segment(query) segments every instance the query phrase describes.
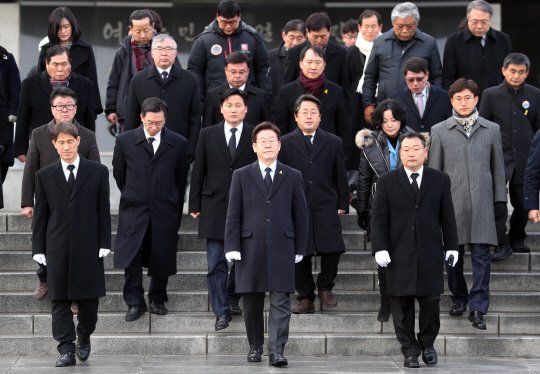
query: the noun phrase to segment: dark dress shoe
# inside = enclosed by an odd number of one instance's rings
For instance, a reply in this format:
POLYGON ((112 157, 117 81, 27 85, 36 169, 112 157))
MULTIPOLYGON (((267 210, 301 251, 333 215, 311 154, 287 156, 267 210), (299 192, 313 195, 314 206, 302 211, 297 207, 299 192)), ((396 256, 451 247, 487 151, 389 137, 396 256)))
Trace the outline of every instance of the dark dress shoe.
POLYGON ((76 349, 76 356, 79 360, 79 361, 83 362, 87 361, 90 355, 91 349, 90 339, 85 339, 87 340, 81 340, 77 342, 76 349))
POLYGON ((153 300, 151 300, 149 306, 149 313, 159 315, 166 315, 168 312, 168 310, 163 303, 158 302, 153 300))
POLYGON ((511 247, 513 251, 513 252, 520 253, 528 253, 530 252, 530 248, 522 242, 518 242, 511 244, 511 247))
POLYGON ((248 354, 247 358, 247 362, 261 362, 262 350, 262 348, 251 348, 248 354))
POLYGON ((423 349, 422 355, 422 359, 425 364, 429 366, 433 366, 437 365, 438 361, 437 354, 434 348, 435 347, 431 347, 424 350, 423 349))
POLYGON ((509 256, 512 254, 513 250, 509 244, 502 244, 501 246, 495 247, 493 255, 491 256, 491 260, 492 262, 496 262, 504 260, 509 256))
POLYGON ((450 315, 453 316, 461 316, 467 309, 467 304, 459 303, 454 303, 451 308, 449 312, 450 315))
POLYGON ((229 327, 229 326, 228 322, 232 321, 232 316, 229 314, 221 316, 220 316, 216 318, 215 329, 215 331, 218 331, 226 328, 229 327))
POLYGON ((75 357, 74 352, 66 352, 61 355, 61 357, 57 360, 56 365, 56 367, 64 367, 76 365, 76 361, 75 357))
POLYGON ((314 313, 315 311, 315 307, 313 301, 312 301, 308 299, 302 299, 298 305, 292 310, 292 313, 297 314, 301 314, 314 313))
POLYGON ((125 321, 129 322, 134 321, 138 319, 145 313, 148 311, 146 305, 140 306, 142 305, 135 305, 133 306, 129 306, 129 308, 125 318, 125 321))
POLYGON ((288 365, 288 361, 287 360, 281 353, 278 353, 274 354, 270 354, 269 359, 269 366, 274 366, 279 367, 288 365))
POLYGON ((319 298, 323 300, 323 305, 327 307, 332 308, 336 307, 338 303, 337 300, 332 291, 323 291, 319 290, 318 293, 319 298))
POLYGON ((36 288, 34 292, 34 299, 37 301, 43 300, 46 297, 48 293, 48 287, 47 283, 42 283, 40 282, 38 286, 36 288))
POLYGON ((409 368, 417 368, 421 367, 419 365, 418 358, 415 356, 409 356, 405 358, 404 363, 404 367, 409 368))
POLYGON ((239 306, 238 304, 230 304, 230 314, 233 315, 242 315, 242 310, 239 306))
POLYGON ((485 330, 487 329, 486 325, 482 312, 476 311, 471 311, 469 316, 468 318, 470 322, 472 322, 473 327, 478 329, 485 330))

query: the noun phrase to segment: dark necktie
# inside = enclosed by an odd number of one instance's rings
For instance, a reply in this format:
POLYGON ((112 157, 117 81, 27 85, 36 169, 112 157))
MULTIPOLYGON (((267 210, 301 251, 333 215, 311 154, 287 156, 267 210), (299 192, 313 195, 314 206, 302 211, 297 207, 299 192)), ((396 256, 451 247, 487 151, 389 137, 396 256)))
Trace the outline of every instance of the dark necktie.
POLYGON ((165 71, 164 70, 161 74, 163 80, 166 80, 168 76, 168 73, 165 71))
POLYGON ((312 141, 313 135, 305 135, 305 137, 307 141, 308 145, 308 149, 309 149, 311 153, 311 151, 313 147, 313 145, 312 141))
POLYGON ((418 197, 419 187, 417 181, 418 176, 419 178, 419 174, 417 173, 412 173, 411 176, 412 181, 413 179, 412 185, 415 196, 416 199, 418 197))
POLYGON ((149 143, 152 147, 153 152, 154 150, 154 149, 153 145, 152 145, 155 140, 155 138, 153 137, 149 137, 148 140, 149 143))
POLYGON ((74 165, 68 165, 67 168, 70 172, 68 179, 68 183, 70 187, 71 190, 73 190, 75 183, 75 177, 73 171, 75 167, 74 165))
POLYGON ((231 158, 235 158, 234 157, 236 150, 236 141, 235 132, 238 130, 235 128, 231 128, 231 136, 229 140, 229 144, 228 147, 230 152, 231 158))
POLYGON ((272 183, 272 179, 270 175, 270 173, 272 169, 269 167, 268 167, 265 169, 266 173, 264 180, 268 192, 270 191, 272 183))

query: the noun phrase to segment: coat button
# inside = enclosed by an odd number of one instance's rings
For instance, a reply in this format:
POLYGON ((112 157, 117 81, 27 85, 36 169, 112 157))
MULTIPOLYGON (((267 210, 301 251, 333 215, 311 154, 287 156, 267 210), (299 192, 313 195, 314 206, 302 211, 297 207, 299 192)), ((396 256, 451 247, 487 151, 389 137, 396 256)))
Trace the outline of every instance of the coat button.
POLYGON ((313 182, 311 181, 309 181, 309 184, 313 184, 313 182))
POLYGON ((229 171, 233 171, 232 167, 231 169, 230 167, 229 171))
POLYGON ((269 204, 270 202, 268 199, 266 203, 269 204))
POLYGON ((420 208, 419 207, 419 205, 416 205, 416 209, 420 208))
POLYGON ((516 149, 514 148, 513 147, 513 151, 516 152, 516 149))
POLYGON ((265 238, 264 241, 267 242, 267 238, 265 238))
POLYGON ((415 231, 415 226, 412 226, 412 230, 415 231))
POLYGON ((270 218, 269 220, 267 217, 266 222, 270 222, 270 218))
POLYGON ((311 164, 314 162, 310 161, 308 162, 311 164))
POLYGON ((164 93, 165 91, 163 88, 162 92, 164 93))
POLYGON ((516 134, 517 130, 516 129, 513 130, 516 134))
POLYGON ((414 248, 411 248, 411 251, 414 252, 414 248))
POLYGON ((516 115, 516 112, 514 110, 513 114, 516 115))
POLYGON ((525 200, 528 200, 528 197, 525 197, 525 200))

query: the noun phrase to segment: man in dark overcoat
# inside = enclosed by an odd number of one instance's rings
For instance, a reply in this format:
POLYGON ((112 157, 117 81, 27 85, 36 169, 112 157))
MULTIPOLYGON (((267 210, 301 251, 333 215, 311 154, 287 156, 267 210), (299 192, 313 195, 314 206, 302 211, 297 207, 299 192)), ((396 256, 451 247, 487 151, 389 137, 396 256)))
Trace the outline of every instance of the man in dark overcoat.
POLYGON ((169 277, 177 273, 176 259, 178 234, 181 221, 188 168, 187 151, 187 139, 164 127, 167 115, 167 104, 159 98, 148 98, 141 105, 141 117, 143 124, 134 130, 128 131, 117 136, 113 157, 113 174, 121 194, 119 210, 119 221, 116 239, 114 263, 115 268, 125 269, 124 300, 129 308, 125 321, 135 321, 147 310, 142 283, 142 267, 147 267, 151 279, 148 293, 150 313, 161 315, 167 314, 167 309, 164 304, 168 301, 166 289, 169 277))
POLYGON ((32 243, 32 252, 34 260, 48 266, 48 282, 52 313, 52 331, 54 339, 59 343, 57 348, 61 355, 55 366, 70 366, 76 364, 75 355, 82 361, 86 361, 91 353, 90 336, 96 327, 99 298, 105 296, 105 281, 103 259, 111 250, 111 224, 109 194, 109 172, 107 167, 81 157, 77 152, 80 141, 76 127, 71 122, 59 122, 55 127, 53 134, 53 144, 60 156, 60 160, 36 172, 36 195, 32 243), (78 322, 76 330, 73 321, 73 314, 70 308, 73 299, 79 305, 78 322))
POLYGON ((244 317, 250 349, 247 359, 250 362, 260 362, 264 337, 264 300, 266 291, 270 293, 270 311, 268 321, 268 340, 269 365, 274 366, 283 366, 289 364, 283 355, 288 336, 291 308, 289 294, 294 292, 295 263, 299 262, 306 253, 309 219, 304 193, 301 173, 276 160, 280 149, 280 132, 276 126, 264 121, 254 129, 252 137, 253 149, 257 154, 257 161, 234 172, 230 192, 225 231, 225 254, 228 261, 235 260, 236 272, 236 292, 243 293, 244 305, 244 317))
POLYGON ((400 154, 403 166, 383 175, 378 179, 372 212, 372 246, 376 261, 381 266, 387 266, 386 276, 395 331, 405 358, 404 367, 419 367, 418 358, 421 354, 425 364, 431 366, 437 364, 437 355, 433 345, 439 331, 440 323, 440 296, 444 291, 443 261, 453 260, 450 266, 454 266, 458 259, 458 240, 456 222, 452 200, 450 179, 447 174, 424 166, 427 153, 425 137, 418 133, 405 133, 400 138, 400 154), (419 303, 420 308, 418 337, 414 334, 415 318, 415 298, 419 303))
POLYGON ((199 239, 207 239, 207 262, 208 266, 207 281, 210 303, 216 318, 215 331, 227 328, 232 314, 241 316, 242 312, 238 304, 241 295, 235 292, 235 268, 233 262, 227 282, 228 267, 224 252, 224 234, 230 186, 234 170, 254 162, 257 158, 251 147, 251 136, 254 127, 244 122, 248 100, 248 93, 237 88, 231 88, 224 93, 221 99, 221 110, 224 117, 224 121, 201 130, 191 180, 189 210, 192 217, 199 219, 199 228, 198 235, 199 239))
POLYGON ((318 289, 318 295, 325 306, 331 308, 337 306, 337 301, 332 292, 337 274, 340 255, 346 251, 342 236, 342 228, 339 215, 349 212, 349 190, 341 139, 319 128, 321 117, 321 102, 312 95, 301 95, 295 103, 295 118, 298 126, 296 130, 282 138, 282 148, 279 154, 280 161, 302 173, 306 200, 309 212, 310 222, 306 254, 295 267, 295 285, 299 303, 292 312, 301 314, 314 312, 315 289, 318 289), (315 284, 312 272, 312 259, 315 254, 321 257, 321 270, 315 284))

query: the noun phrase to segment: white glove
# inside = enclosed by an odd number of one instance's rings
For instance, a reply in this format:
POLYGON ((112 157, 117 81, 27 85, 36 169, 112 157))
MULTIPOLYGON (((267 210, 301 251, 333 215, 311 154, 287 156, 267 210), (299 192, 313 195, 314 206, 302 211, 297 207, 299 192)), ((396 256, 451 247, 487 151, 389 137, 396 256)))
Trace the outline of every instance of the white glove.
POLYGON ((99 253, 99 255, 98 255, 100 258, 105 257, 111 252, 111 250, 103 248, 100 248, 99 253))
POLYGON ((13 123, 17 121, 17 116, 13 115, 10 115, 8 118, 9 122, 13 123))
POLYGON ((44 254, 37 254, 33 256, 33 260, 42 265, 46 266, 46 258, 44 254))
POLYGON ((226 252, 225 256, 228 262, 232 262, 232 260, 241 260, 241 256, 240 252, 236 251, 226 252))
POLYGON ((391 261, 388 251, 379 251, 375 253, 375 259, 378 264, 382 267, 387 267, 387 266, 391 261))
POLYGON ((454 262, 450 264, 453 268, 457 264, 459 256, 459 252, 458 251, 454 251, 450 250, 451 251, 447 251, 446 254, 445 260, 448 261, 450 256, 453 255, 454 257, 454 262))
POLYGON ((295 263, 300 263, 298 262, 302 261, 303 257, 303 255, 295 255, 295 263))

